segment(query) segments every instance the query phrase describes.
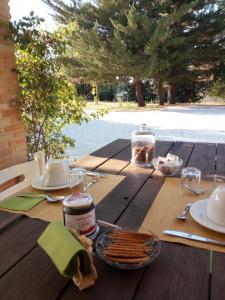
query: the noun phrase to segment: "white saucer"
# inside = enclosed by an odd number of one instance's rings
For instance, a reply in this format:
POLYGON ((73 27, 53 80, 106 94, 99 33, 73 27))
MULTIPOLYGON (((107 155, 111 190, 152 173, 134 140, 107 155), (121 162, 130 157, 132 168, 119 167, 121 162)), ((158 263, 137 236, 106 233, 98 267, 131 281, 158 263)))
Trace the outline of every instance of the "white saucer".
POLYGON ((36 189, 43 190, 57 190, 67 188, 69 187, 69 184, 64 185, 60 186, 42 186, 41 181, 41 177, 38 177, 36 178, 32 181, 31 186, 36 189))
POLYGON ((221 233, 225 233, 225 227, 219 225, 215 223, 210 219, 208 218, 206 214, 207 208, 208 199, 203 199, 205 200, 200 200, 192 204, 191 208, 190 209, 190 213, 192 217, 196 222, 205 227, 214 231, 220 232, 221 233))

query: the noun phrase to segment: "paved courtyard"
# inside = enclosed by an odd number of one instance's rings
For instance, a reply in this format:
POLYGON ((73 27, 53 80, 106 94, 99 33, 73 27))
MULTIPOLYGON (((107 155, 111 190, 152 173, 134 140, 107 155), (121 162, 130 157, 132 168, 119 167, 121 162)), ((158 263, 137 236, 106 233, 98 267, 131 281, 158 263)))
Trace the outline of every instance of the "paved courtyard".
POLYGON ((176 106, 172 107, 167 107, 161 110, 138 112, 112 112, 106 115, 102 119, 92 121, 87 124, 83 123, 80 125, 71 125, 65 128, 64 132, 76 140, 76 148, 69 152, 79 157, 82 157, 118 138, 130 139, 132 131, 136 129, 138 124, 145 123, 154 131, 157 140, 167 140, 209 142, 225 143, 225 107, 191 106, 176 106))

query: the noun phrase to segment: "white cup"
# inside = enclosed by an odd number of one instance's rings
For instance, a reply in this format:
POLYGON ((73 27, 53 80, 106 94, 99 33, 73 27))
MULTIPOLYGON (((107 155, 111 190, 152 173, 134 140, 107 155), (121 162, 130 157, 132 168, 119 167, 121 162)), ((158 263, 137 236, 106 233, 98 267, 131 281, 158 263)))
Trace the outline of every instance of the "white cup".
POLYGON ((207 213, 208 218, 219 225, 225 227, 225 185, 219 185, 212 193, 208 201, 206 215, 207 213))
POLYGON ((64 160, 49 159, 49 160, 47 163, 43 176, 42 182, 42 186, 59 186, 68 185, 69 183, 69 168, 67 162, 64 160))

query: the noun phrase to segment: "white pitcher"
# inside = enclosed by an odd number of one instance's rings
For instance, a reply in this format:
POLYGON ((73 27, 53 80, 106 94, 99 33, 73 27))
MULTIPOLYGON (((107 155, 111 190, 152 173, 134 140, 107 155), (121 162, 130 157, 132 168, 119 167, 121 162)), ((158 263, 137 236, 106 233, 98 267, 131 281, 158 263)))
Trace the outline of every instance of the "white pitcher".
POLYGON ((46 165, 42 180, 42 186, 61 186, 69 184, 69 167, 67 161, 63 160, 51 159, 50 158, 46 165))

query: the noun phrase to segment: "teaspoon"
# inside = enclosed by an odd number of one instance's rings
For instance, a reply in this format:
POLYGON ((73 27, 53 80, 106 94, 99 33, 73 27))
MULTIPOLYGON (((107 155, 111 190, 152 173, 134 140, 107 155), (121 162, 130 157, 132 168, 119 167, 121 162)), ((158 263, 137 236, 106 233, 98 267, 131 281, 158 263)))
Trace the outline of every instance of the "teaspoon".
POLYGON ((98 182, 99 178, 99 176, 93 176, 91 182, 88 184, 88 188, 92 186, 93 184, 98 182))
POLYGON ((65 197, 64 195, 58 196, 53 196, 45 195, 45 199, 49 202, 53 203, 54 202, 62 201, 65 197))
POLYGON ((185 221, 186 219, 187 214, 189 211, 191 207, 192 203, 187 203, 187 204, 181 214, 176 217, 176 219, 182 220, 185 221))

